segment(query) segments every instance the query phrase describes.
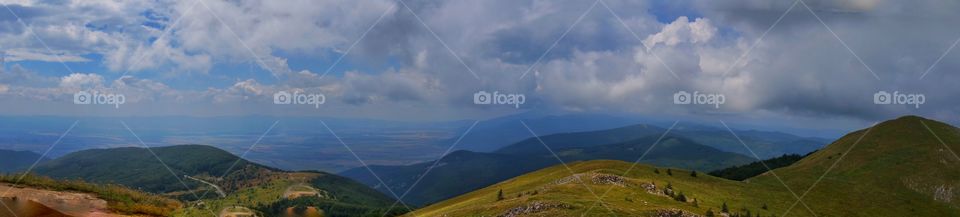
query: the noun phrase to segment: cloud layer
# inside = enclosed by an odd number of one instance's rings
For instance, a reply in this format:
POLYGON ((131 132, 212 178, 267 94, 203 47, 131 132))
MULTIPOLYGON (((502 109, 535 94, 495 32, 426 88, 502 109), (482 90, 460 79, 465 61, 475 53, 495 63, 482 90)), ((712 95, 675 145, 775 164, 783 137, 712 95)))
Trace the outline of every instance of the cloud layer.
MULTIPOLYGON (((846 118, 870 120, 914 112, 944 119, 956 119, 958 101, 949 98, 960 93, 954 84, 960 64, 955 53, 942 56, 960 35, 950 22, 960 18, 953 10, 960 3, 931 0, 906 2, 882 0, 806 1, 679 1, 674 7, 691 9, 689 13, 665 13, 664 5, 641 1, 545 1, 541 0, 449 1, 303 1, 133 1, 19 1, 3 3, 18 16, 0 11, 0 47, 4 47, 8 64, 0 80, 0 96, 24 105, 6 110, 10 113, 30 113, 29 107, 57 103, 70 103, 71 92, 85 87, 128 94, 131 113, 195 113, 204 109, 241 114, 274 114, 384 116, 424 114, 469 115, 503 111, 473 105, 472 94, 480 90, 527 94, 526 109, 710 116, 768 114, 822 118, 846 118), (279 110, 271 103, 272 94, 280 90, 323 92, 329 101, 323 110, 279 110), (673 105, 672 95, 680 90, 726 94, 727 102, 719 108, 673 105), (926 94, 928 101, 919 108, 908 106, 879 106, 872 103, 873 94, 881 90, 926 94), (44 62, 57 67, 58 61, 101 64, 104 71, 66 71, 56 67, 31 67, 27 62, 44 62), (178 84, 178 77, 226 82, 178 84), (255 64, 257 76, 229 66, 255 64)), ((42 112, 70 114, 77 111, 50 109, 42 112)))

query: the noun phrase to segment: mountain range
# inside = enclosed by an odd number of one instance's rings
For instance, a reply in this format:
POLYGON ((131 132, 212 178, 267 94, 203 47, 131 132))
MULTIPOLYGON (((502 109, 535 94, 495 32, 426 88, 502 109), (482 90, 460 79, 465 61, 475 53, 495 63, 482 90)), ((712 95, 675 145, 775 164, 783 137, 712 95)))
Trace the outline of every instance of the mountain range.
POLYGON ((21 171, 26 169, 34 163, 38 161, 41 162, 49 160, 48 158, 44 157, 41 159, 41 155, 37 153, 28 151, 22 151, 4 150, 0 149, 0 173, 8 173, 21 171))
MULTIPOLYGON (((606 130, 571 133, 562 133, 531 138, 507 146, 490 153, 459 151, 448 154, 439 160, 404 166, 374 166, 370 167, 379 177, 372 176, 365 168, 358 168, 341 172, 340 175, 346 176, 384 192, 410 192, 402 196, 405 202, 420 205, 428 204, 448 198, 529 172, 565 162, 605 159, 622 160, 631 162, 645 156, 640 162, 656 165, 705 171, 710 171, 752 162, 758 159, 746 155, 725 151, 699 142, 686 136, 689 135, 700 140, 709 142, 715 136, 698 136, 689 131, 665 133, 667 129, 654 126, 640 124, 606 130), (387 186, 383 186, 377 178, 382 179, 387 186), (426 176, 420 176, 430 169, 426 176), (415 188, 409 189, 416 183, 415 188)), ((816 143, 802 144, 787 142, 800 137, 777 133, 777 137, 754 133, 759 136, 752 136, 745 140, 750 147, 775 147, 781 144, 808 146, 796 149, 814 149, 818 147, 816 143), (772 143, 765 141, 777 141, 772 143)), ((695 132, 709 132, 713 135, 720 133, 700 129, 695 132)), ((708 144, 725 144, 712 142, 708 144)))

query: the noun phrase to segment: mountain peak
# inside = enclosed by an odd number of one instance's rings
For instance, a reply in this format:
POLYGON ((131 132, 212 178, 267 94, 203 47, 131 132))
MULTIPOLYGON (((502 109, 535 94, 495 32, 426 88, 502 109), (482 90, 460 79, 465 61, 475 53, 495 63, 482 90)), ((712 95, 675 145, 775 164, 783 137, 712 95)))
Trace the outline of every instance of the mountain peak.
POLYGON ((935 120, 928 119, 920 116, 914 115, 906 115, 897 118, 888 120, 881 122, 881 124, 886 124, 903 123, 907 122, 910 123, 914 123, 918 121, 933 121, 935 120))
MULTIPOLYGON (((955 127, 946 123, 918 116, 910 115, 881 122, 872 127, 849 134, 848 136, 860 137, 863 132, 869 131, 868 135, 865 135, 864 140, 868 141, 873 140, 877 142, 889 143, 889 141, 904 141, 895 144, 906 145, 920 143, 939 143, 937 136, 945 136, 954 134, 955 127)), ((946 137, 941 139, 947 140, 946 137)))

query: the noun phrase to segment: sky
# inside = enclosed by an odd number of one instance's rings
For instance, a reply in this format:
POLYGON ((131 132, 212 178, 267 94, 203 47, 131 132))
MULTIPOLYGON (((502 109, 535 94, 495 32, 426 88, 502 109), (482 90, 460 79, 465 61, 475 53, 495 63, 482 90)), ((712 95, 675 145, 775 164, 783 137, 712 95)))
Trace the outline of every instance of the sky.
POLYGON ((0 49, 4 62, 0 78, 0 115, 131 116, 193 115, 198 116, 241 115, 326 116, 406 120, 455 120, 533 111, 582 112, 803 122, 810 125, 821 123, 868 123, 911 113, 955 123, 958 117, 960 53, 952 52, 960 37, 958 1, 944 0, 897 1, 889 0, 800 0, 658 1, 584 0, 564 1, 526 0, 456 0, 268 1, 164 0, 148 1, 0 0, 0 49), (76 102, 79 93, 101 94, 104 100, 86 104, 76 102), (678 103, 676 97, 684 92, 692 95, 693 103, 678 103), (294 101, 277 100, 278 93, 287 93, 294 101), (491 102, 475 98, 488 92, 491 102))

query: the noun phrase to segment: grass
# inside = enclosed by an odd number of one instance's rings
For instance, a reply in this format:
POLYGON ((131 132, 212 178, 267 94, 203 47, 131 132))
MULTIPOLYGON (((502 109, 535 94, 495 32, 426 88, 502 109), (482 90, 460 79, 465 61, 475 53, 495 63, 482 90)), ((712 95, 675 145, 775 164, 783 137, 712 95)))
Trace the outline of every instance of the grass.
POLYGON ((649 216, 665 210, 682 210, 688 213, 703 215, 710 209, 718 216, 724 203, 730 211, 763 216, 960 216, 960 201, 957 181, 960 180, 960 160, 949 151, 960 150, 960 130, 942 123, 918 117, 910 116, 878 124, 867 134, 867 129, 856 131, 791 165, 739 182, 699 173, 697 177, 690 176, 690 171, 671 168, 672 176, 666 174, 666 169, 640 165, 625 174, 632 164, 627 162, 604 160, 569 163, 569 168, 578 174, 605 174, 621 176, 628 185, 623 187, 606 184, 597 184, 584 175, 585 184, 574 183, 558 184, 553 183, 571 175, 565 166, 555 166, 530 173, 414 211, 407 216, 495 216, 539 202, 556 206, 536 211, 536 216, 609 216, 612 212, 619 216, 649 216), (689 200, 685 203, 660 194, 652 194, 640 187, 642 183, 655 183, 660 193, 669 182, 675 191, 682 192, 689 200), (603 205, 590 208, 597 200, 593 193, 600 195, 607 190, 611 191, 603 199, 603 205), (497 200, 497 192, 503 190, 504 200, 497 200), (794 206, 797 198, 802 195, 804 203, 794 206))
POLYGON ((312 175, 308 174, 297 173, 295 174, 287 174, 291 177, 284 179, 273 179, 269 183, 265 183, 254 187, 245 188, 229 194, 224 198, 204 200, 202 205, 198 204, 192 204, 186 208, 177 212, 174 216, 181 216, 185 217, 194 216, 208 216, 212 213, 218 213, 223 209, 228 207, 237 206, 252 208, 272 203, 281 199, 285 190, 290 186, 297 184, 298 178, 305 178, 312 175))
MULTIPOLYGON (((534 201, 547 201, 558 202, 569 206, 569 208, 551 210, 541 213, 546 216, 553 214, 566 215, 607 216, 611 211, 621 216, 629 216, 652 213, 660 209, 679 208, 703 215, 709 207, 718 210, 724 202, 735 208, 747 208, 756 213, 760 210, 766 200, 746 195, 765 193, 766 197, 789 198, 788 193, 768 192, 764 189, 751 188, 745 183, 728 180, 701 174, 696 177, 689 176, 689 170, 672 169, 673 175, 666 175, 666 168, 659 168, 661 174, 654 173, 654 167, 639 164, 624 176, 630 185, 623 187, 591 183, 589 176, 581 177, 586 184, 570 183, 556 185, 552 182, 572 175, 564 166, 557 166, 538 171, 519 177, 412 212, 409 216, 441 216, 445 214, 453 216, 496 216, 511 208, 524 206, 534 201), (663 190, 668 183, 678 192, 682 192, 690 202, 680 202, 666 196, 648 193, 639 186, 643 183, 655 183, 658 190, 663 190), (590 191, 598 196, 610 190, 603 200, 604 206, 597 205, 591 208, 597 200, 590 191), (507 199, 496 201, 496 192, 502 189, 507 199), (697 200, 697 207, 692 203, 693 199, 697 200), (530 194, 534 191, 538 192, 534 195, 530 194), (584 186, 590 187, 589 192, 584 186), (517 197, 518 192, 523 195, 517 197)), ((622 175, 630 168, 630 163, 621 161, 597 160, 568 164, 575 174, 599 174, 622 175)), ((773 212, 760 212, 761 216, 773 212)), ((775 204, 768 204, 769 207, 777 208, 775 204)), ((783 209, 790 204, 782 204, 783 209)))
POLYGON ((119 185, 108 184, 104 185, 87 183, 79 180, 56 180, 46 177, 29 174, 25 175, 21 174, 14 174, 10 175, 0 175, 0 182, 9 183, 17 183, 17 185, 47 190, 58 191, 67 191, 93 194, 99 198, 107 201, 108 208, 114 211, 123 214, 139 215, 162 216, 170 216, 183 205, 178 201, 144 192, 130 189, 119 185))
POLYGON ((245 207, 256 211, 262 216, 281 215, 274 208, 282 205, 283 208, 304 205, 321 208, 325 216, 343 216, 342 212, 352 212, 375 213, 380 216, 380 209, 390 205, 388 198, 372 196, 381 194, 358 183, 329 174, 316 172, 290 172, 288 173, 274 173, 278 177, 267 178, 271 181, 255 186, 241 189, 231 193, 225 198, 203 200, 204 204, 192 204, 173 215, 186 217, 195 216, 208 216, 212 213, 219 213, 222 209, 235 206, 245 207), (291 200, 284 198, 284 193, 290 188, 302 188, 306 182, 312 187, 330 194, 331 198, 302 197, 291 200))

